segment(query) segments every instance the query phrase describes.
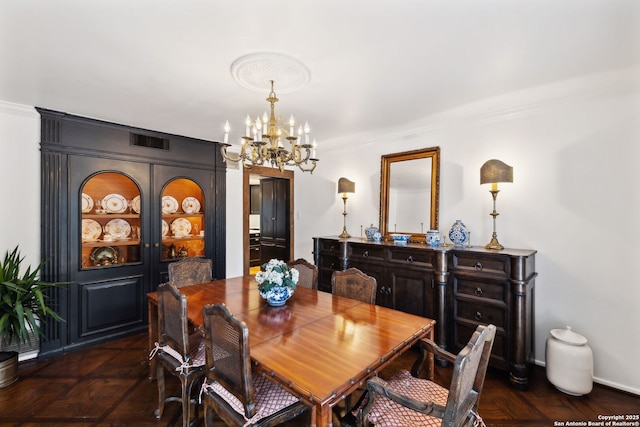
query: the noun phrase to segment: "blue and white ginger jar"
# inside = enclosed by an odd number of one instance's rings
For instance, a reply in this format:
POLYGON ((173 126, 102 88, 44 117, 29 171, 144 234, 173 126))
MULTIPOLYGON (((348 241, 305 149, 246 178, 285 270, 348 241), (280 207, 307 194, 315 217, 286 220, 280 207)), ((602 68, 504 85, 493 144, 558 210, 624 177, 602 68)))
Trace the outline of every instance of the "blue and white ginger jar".
POLYGON ((464 246, 468 241, 469 237, 469 233, 466 227, 461 220, 457 220, 452 226, 449 232, 449 238, 455 246, 464 246))
POLYGON ((379 233, 379 229, 372 224, 370 226, 365 229, 365 233, 367 240, 371 240, 369 241, 375 240, 375 234, 378 233, 379 233))
POLYGON ((434 247, 438 247, 440 244, 441 236, 440 238, 440 233, 438 230, 430 229, 426 234, 426 242, 429 246, 434 247))

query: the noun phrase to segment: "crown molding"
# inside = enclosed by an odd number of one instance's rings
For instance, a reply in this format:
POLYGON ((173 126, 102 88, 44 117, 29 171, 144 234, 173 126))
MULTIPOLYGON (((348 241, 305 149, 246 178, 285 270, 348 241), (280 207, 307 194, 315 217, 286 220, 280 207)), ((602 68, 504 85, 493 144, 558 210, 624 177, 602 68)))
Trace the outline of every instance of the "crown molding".
POLYGON ((34 107, 20 104, 13 103, 6 101, 0 100, 0 112, 2 113, 15 115, 20 116, 24 116, 34 118, 34 117, 38 119, 39 115, 34 107))

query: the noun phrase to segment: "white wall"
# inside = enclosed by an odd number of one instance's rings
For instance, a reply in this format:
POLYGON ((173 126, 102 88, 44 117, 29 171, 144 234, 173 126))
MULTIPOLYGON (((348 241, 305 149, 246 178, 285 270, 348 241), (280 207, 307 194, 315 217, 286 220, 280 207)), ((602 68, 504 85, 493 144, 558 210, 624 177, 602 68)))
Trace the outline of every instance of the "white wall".
POLYGON ((640 100, 637 70, 624 70, 557 83, 464 106, 372 139, 352 137, 330 143, 334 150, 320 149, 320 163, 314 174, 296 174, 296 208, 302 219, 296 219, 296 256, 311 257, 313 236, 336 235, 342 230, 342 201, 337 192, 337 178, 344 176, 356 182, 356 193, 348 196, 348 229, 351 235, 360 236, 360 226, 378 223, 379 203, 380 155, 389 153, 434 146, 441 146, 440 230, 447 231, 456 219, 461 219, 471 231, 472 245, 483 245, 489 242, 492 229, 491 217, 492 203, 489 186, 479 186, 479 170, 484 161, 497 157, 514 167, 514 183, 501 185, 497 205, 497 229, 500 242, 511 248, 537 249, 535 310, 536 360, 543 365, 546 338, 549 330, 569 325, 588 338, 594 353, 596 381, 640 395, 640 370, 637 366, 640 342, 637 338, 640 325, 640 282, 633 266, 640 254, 640 209, 639 136, 640 100))
MULTIPOLYGON (((637 70, 625 70, 552 84, 467 105, 373 137, 352 135, 339 141, 320 142, 320 163, 314 174, 295 173, 295 256, 312 260, 312 236, 337 235, 342 231, 342 200, 337 191, 337 178, 344 176, 356 182, 356 192, 348 198, 348 229, 353 236, 360 236, 360 228, 379 221, 380 155, 431 146, 441 146, 440 229, 446 231, 456 219, 462 219, 471 231, 472 244, 483 245, 491 238, 491 198, 487 187, 479 185, 479 168, 486 159, 499 158, 514 167, 514 184, 503 185, 498 200, 498 237, 506 247, 537 249, 536 312, 536 360, 544 363, 544 343, 550 329, 569 325, 588 338, 594 352, 596 381, 640 395, 640 369, 636 368, 640 342, 637 338, 640 321, 640 283, 632 268, 639 254, 640 174, 635 163, 639 160, 639 128, 634 122, 640 115, 640 87, 637 70)), ((0 238, 2 249, 13 247, 18 241, 30 260, 39 260, 39 119, 31 108, 0 103, 0 140, 2 199, 8 208, 0 210, 0 238)), ((242 170, 227 171, 227 276, 242 275, 242 170)))
POLYGON ((19 245, 21 254, 25 257, 23 267, 39 265, 40 259, 40 153, 39 149, 40 135, 40 116, 34 108, 4 102, 0 100, 0 158, 2 162, 0 169, 0 198, 2 205, 0 212, 0 257, 4 258, 5 253, 19 245))

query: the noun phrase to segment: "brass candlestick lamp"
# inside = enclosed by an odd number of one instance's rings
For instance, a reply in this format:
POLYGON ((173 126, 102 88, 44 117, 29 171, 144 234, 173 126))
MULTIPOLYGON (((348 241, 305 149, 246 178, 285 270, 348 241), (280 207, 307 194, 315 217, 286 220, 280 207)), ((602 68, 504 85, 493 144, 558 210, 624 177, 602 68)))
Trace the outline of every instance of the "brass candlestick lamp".
POLYGON ((480 171, 480 184, 492 183, 492 187, 490 191, 493 199, 493 210, 490 214, 493 218, 493 231, 491 241, 484 247, 488 249, 503 250, 504 246, 500 244, 497 238, 496 227, 496 218, 499 214, 496 210, 496 199, 499 192, 498 187, 498 183, 503 182, 513 183, 513 167, 510 166, 499 160, 491 159, 483 164, 480 171))
POLYGON ((346 224, 346 218, 348 214, 346 209, 347 197, 347 193, 355 193, 355 183, 347 179, 348 178, 340 177, 338 183, 338 193, 342 193, 342 197, 344 206, 343 212, 344 222, 343 229, 342 233, 337 237, 342 238, 347 238, 351 237, 347 231, 346 224))

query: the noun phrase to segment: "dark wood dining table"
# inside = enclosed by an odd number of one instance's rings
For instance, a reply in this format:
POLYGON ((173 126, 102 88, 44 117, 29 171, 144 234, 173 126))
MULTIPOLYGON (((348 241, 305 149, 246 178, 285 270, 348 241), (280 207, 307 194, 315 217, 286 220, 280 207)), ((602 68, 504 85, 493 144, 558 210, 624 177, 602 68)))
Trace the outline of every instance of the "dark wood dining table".
MULTIPOLYGON (((254 276, 242 276, 183 287, 179 290, 187 296, 189 321, 196 327, 202 324, 204 305, 222 303, 226 304, 234 315, 248 325, 251 357, 256 369, 298 396, 315 409, 315 425, 332 426, 332 407, 365 383, 393 360, 423 338, 433 339, 434 320, 347 298, 335 296, 329 293, 299 287, 283 307, 271 307, 260 297, 254 276)), ((158 338, 157 292, 148 293, 149 321, 149 349, 153 347, 158 338)), ((433 378, 433 357, 429 355, 426 365, 426 378, 433 378)), ((155 368, 151 365, 150 376, 155 378, 155 368)))

